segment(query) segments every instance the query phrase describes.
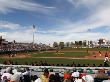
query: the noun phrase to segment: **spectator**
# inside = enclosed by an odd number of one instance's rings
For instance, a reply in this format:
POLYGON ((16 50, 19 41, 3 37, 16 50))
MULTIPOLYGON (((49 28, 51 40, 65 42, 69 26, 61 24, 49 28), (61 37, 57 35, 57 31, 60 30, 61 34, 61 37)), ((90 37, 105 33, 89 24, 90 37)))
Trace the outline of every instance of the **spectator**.
POLYGON ((98 74, 96 74, 95 78, 108 78, 106 74, 105 73, 105 69, 100 69, 98 72, 98 74))
POLYGON ((95 63, 94 65, 93 63, 93 67, 96 67, 95 63))
POLYGON ((49 82, 49 73, 48 69, 45 69, 44 71, 44 75, 43 73, 40 78, 41 78, 42 82, 49 82))
POLYGON ((9 66, 4 73, 3 73, 1 77, 1 81, 4 81, 2 82, 6 81, 10 81, 12 74, 10 74, 11 70, 11 68, 9 66))
POLYGON ((28 69, 27 67, 26 70, 23 74, 22 72, 24 78, 24 82, 31 82, 30 71, 29 67, 28 69))
POLYGON ((22 78, 22 73, 17 71, 15 68, 13 71, 13 76, 12 74, 10 82, 20 82, 20 78, 22 78))
POLYGON ((49 82, 55 82, 55 75, 53 74, 52 73, 49 77, 49 82))
POLYGON ((37 75, 34 75, 34 82, 42 82, 42 80, 40 78, 39 79, 37 75))
POLYGON ((110 68, 107 72, 108 76, 110 76, 110 68))
POLYGON ((74 71, 71 76, 75 78, 79 78, 80 74, 78 71, 74 71))
POLYGON ((61 82, 61 78, 59 74, 60 73, 55 73, 55 82, 61 82))
POLYGON ((94 82, 94 78, 90 75, 87 75, 82 77, 82 82, 94 82))
POLYGON ((66 71, 64 74, 64 81, 62 82, 71 82, 71 75, 69 71, 66 71))

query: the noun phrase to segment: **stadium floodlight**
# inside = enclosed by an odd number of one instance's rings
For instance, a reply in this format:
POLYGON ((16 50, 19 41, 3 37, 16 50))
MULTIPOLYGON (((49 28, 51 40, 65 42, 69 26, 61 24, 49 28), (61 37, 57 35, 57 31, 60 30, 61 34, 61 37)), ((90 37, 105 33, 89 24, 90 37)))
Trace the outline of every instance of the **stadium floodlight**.
POLYGON ((34 47, 34 35, 36 31, 35 25, 33 25, 33 49, 34 47))

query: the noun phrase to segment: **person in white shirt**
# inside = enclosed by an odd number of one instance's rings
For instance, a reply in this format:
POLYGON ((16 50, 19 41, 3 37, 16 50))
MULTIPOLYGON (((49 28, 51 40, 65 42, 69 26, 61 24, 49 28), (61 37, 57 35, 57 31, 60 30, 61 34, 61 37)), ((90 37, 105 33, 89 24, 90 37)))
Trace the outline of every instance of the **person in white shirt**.
POLYGON ((36 82, 41 82, 43 81, 39 78, 34 81, 36 82))
POLYGON ((17 71, 15 68, 12 72, 15 73, 11 76, 11 80, 9 81, 13 81, 12 82, 14 81, 15 82, 20 82, 20 78, 22 77, 22 73, 17 71))
POLYGON ((90 75, 87 75, 82 77, 82 82, 94 82, 94 78, 90 75))
POLYGON ((21 74, 25 75, 29 75, 30 76, 31 75, 30 72, 29 68, 26 68, 26 71, 23 73, 21 74))
POLYGON ((79 77, 80 73, 77 71, 75 72, 73 72, 71 76, 74 77, 79 77))
POLYGON ((12 74, 8 73, 3 73, 3 75, 1 77, 2 82, 4 79, 4 77, 6 77, 8 81, 9 79, 10 81, 12 74))
POLYGON ((23 78, 25 82, 31 82, 31 73, 29 68, 26 68, 26 72, 22 73, 23 74, 23 78))
POLYGON ((5 69, 4 72, 3 74, 2 72, 1 80, 4 81, 4 78, 8 80, 10 80, 10 79, 12 75, 11 73, 10 75, 10 72, 12 69, 13 68, 9 67, 5 69))

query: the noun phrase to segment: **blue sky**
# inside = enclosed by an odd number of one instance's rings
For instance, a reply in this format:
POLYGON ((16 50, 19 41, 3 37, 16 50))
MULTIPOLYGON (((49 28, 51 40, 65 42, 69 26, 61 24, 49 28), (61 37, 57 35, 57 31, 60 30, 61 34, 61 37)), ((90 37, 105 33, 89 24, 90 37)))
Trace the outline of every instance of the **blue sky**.
POLYGON ((110 0, 0 0, 0 34, 5 38, 10 41, 17 40, 15 41, 22 42, 32 42, 32 27, 33 23, 36 27, 35 40, 36 43, 41 43, 39 42, 45 43, 47 44, 52 43, 55 41, 59 42, 60 41, 68 42, 66 41, 84 40, 96 40, 100 38, 110 39, 109 34, 110 36, 110 0))

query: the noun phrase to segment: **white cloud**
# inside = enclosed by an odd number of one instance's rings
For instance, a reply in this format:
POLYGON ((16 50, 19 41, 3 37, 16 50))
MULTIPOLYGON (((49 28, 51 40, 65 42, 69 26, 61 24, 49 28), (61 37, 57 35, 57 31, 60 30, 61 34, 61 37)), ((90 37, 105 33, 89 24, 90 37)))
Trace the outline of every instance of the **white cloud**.
POLYGON ((14 10, 14 9, 17 10, 30 11, 38 11, 44 13, 50 13, 50 11, 54 9, 54 7, 50 7, 42 5, 37 3, 31 2, 24 0, 10 0, 12 1, 8 0, 0 0, 0 13, 4 13, 5 14, 14 10))
POLYGON ((98 5, 99 5, 99 2, 100 4, 102 0, 66 0, 75 7, 86 6, 84 7, 91 8, 92 6, 92 8, 98 5))
MULTIPOLYGON (((81 40, 86 40, 84 39, 89 40, 96 40, 100 38, 103 38, 110 39, 109 34, 110 36, 110 31, 109 32, 103 33, 105 32, 94 32, 96 33, 92 32, 88 32, 89 29, 95 29, 99 28, 99 29, 101 28, 102 30, 102 27, 107 26, 108 29, 110 30, 110 8, 109 4, 110 6, 110 1, 107 0, 107 2, 105 1, 102 6, 102 4, 96 5, 99 7, 95 9, 97 10, 94 10, 94 13, 90 14, 88 17, 83 20, 76 22, 72 23, 74 22, 68 22, 62 25, 61 27, 61 25, 58 27, 47 31, 51 33, 52 33, 52 32, 56 34, 52 36, 54 37, 59 36, 59 37, 56 38, 59 40, 66 41, 81 40), (63 36, 60 36, 61 34, 63 36)), ((88 0, 84 0, 86 1, 88 0)))
MULTIPOLYGON (((12 31, 0 32, 0 36, 4 36, 2 37, 9 41, 17 40, 15 41, 20 42, 32 42, 33 40, 33 31, 32 26, 22 26, 22 25, 9 22, 5 21, 1 21, 0 23, 0 27, 2 27, 0 29, 10 29, 12 31)), ((48 44, 53 42, 56 41, 61 40, 59 39, 60 37, 58 39, 58 36, 54 36, 49 34, 44 34, 43 31, 37 31, 39 32, 35 33, 35 42, 38 43, 44 43, 48 44)))
POLYGON ((6 21, 0 21, 0 29, 10 29, 12 30, 22 27, 18 24, 13 23, 6 21))
POLYGON ((6 32, 0 32, 0 36, 4 36, 2 37, 6 36, 6 32))
MULTIPOLYGON (((19 31, 7 32, 1 33, 3 37, 4 38, 9 41, 17 40, 15 41, 19 42, 27 42, 31 43, 33 40, 33 33, 28 30, 24 30, 26 31, 19 31)), ((57 42, 62 41, 64 40, 60 38, 62 37, 45 34, 42 34, 38 33, 36 34, 35 35, 35 42, 38 43, 43 43, 47 44, 52 43, 55 41, 59 41, 57 42)), ((30 28, 30 30, 31 30, 31 29, 30 28)))
MULTIPOLYGON (((102 34, 104 33, 90 33, 86 32, 84 33, 75 33, 63 36, 49 35, 51 34, 47 35, 49 34, 35 34, 35 42, 38 43, 42 43, 49 44, 50 43, 51 44, 56 41, 58 42, 62 41, 67 42, 67 41, 71 42, 69 41, 82 40, 91 40, 95 41, 100 38, 110 39, 109 35, 110 33, 102 34)), ((24 32, 19 31, 17 32, 13 32, 9 33, 11 32, 3 33, 6 35, 2 36, 7 39, 9 41, 17 40, 15 41, 19 42, 32 42, 33 40, 32 33, 30 33, 23 31, 24 32)))
POLYGON ((101 9, 94 14, 91 18, 91 20, 94 20, 100 22, 100 24, 107 26, 110 26, 110 5, 109 7, 102 9, 101 9), (93 16, 94 18, 95 19, 92 18, 93 16))
POLYGON ((83 4, 88 6, 92 8, 90 10, 94 11, 94 13, 90 13, 89 16, 88 16, 83 20, 76 22, 70 22, 66 23, 58 28, 56 29, 51 30, 54 32, 56 32, 56 34, 63 34, 67 35, 68 33, 68 35, 74 33, 86 32, 90 29, 94 29, 103 27, 104 26, 108 26, 109 29, 110 25, 110 0, 104 0, 101 4, 100 1, 102 0, 90 0, 92 1, 88 0, 67 0, 72 3, 72 2, 75 3, 75 1, 79 1, 77 3, 83 4), (93 8, 95 3, 96 5, 97 3, 97 8, 96 6, 95 11, 93 8))
MULTIPOLYGON (((42 32, 44 32, 43 30, 39 31, 38 29, 38 31, 35 35, 35 42, 38 43, 44 43, 48 44, 51 43, 51 44, 55 41, 59 42, 62 41, 67 42, 67 41, 82 40, 97 40, 98 38, 102 38, 107 37, 105 38, 110 39, 109 34, 110 36, 110 33, 105 33, 107 34, 102 33, 98 33, 86 32, 80 32, 78 33, 74 32, 70 31, 72 30, 74 31, 74 28, 71 28, 71 30, 64 29, 62 31, 60 28, 59 33, 57 30, 56 34, 53 34, 52 31, 48 31, 50 30, 46 31, 45 29, 45 34, 42 32), (59 36, 62 35, 64 36, 59 36)), ((6 39, 9 41, 17 40, 15 41, 19 42, 31 42, 33 41, 33 37, 32 28, 31 26, 28 26, 28 29, 25 28, 25 30, 20 30, 22 27, 27 27, 25 26, 20 25, 21 27, 20 26, 19 30, 15 30, 10 32, 6 31, 8 32, 4 32, 0 33, 4 36, 2 37, 6 39)))
MULTIPOLYGON (((110 2, 108 2, 108 0, 107 1, 107 2, 103 3, 103 5, 98 4, 98 2, 94 2, 97 0, 79 0, 77 1, 83 1, 83 5, 84 4, 88 6, 88 7, 92 9, 92 6, 94 6, 94 3, 97 4, 98 7, 94 10, 94 13, 91 13, 88 17, 83 20, 76 22, 74 22, 66 20, 66 21, 67 22, 63 21, 64 24, 63 25, 59 25, 59 29, 57 26, 57 28, 53 28, 50 30, 40 30, 39 32, 39 29, 37 34, 35 34, 35 42, 49 43, 51 43, 55 41, 63 41, 67 42, 65 41, 83 40, 97 40, 99 38, 103 38, 110 39, 109 34, 110 36, 110 32, 105 33, 101 32, 100 33, 96 32, 97 33, 92 32, 88 32, 89 29, 94 29, 99 28, 104 26, 108 26, 109 30, 110 28, 110 5, 109 7, 110 3, 110 2), (88 5, 91 4, 90 6, 88 5)), ((6 38, 11 41, 15 39, 16 41, 23 42, 32 42, 32 31, 30 26, 28 26, 30 29, 22 31, 18 31, 3 33, 7 36, 3 36, 6 38)), ((12 28, 11 29, 18 27, 16 28, 21 27, 19 28, 26 27, 18 24, 11 23, 10 25, 9 21, 7 24, 3 24, 2 22, 2 26, 6 25, 5 27, 4 27, 5 29, 7 25, 7 27, 8 28, 12 28)), ((72 1, 74 0, 70 0, 72 1)), ((80 3, 81 4, 82 2, 80 3)))

